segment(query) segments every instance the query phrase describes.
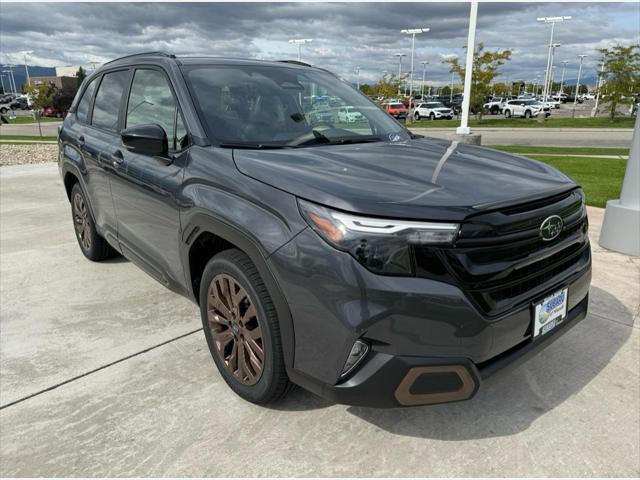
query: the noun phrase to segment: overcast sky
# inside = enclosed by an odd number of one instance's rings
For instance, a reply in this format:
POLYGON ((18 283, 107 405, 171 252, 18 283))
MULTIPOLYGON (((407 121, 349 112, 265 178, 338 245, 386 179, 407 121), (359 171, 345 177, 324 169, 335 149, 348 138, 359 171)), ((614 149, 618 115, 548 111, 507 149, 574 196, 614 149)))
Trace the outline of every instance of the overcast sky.
MULTIPOLYGON (((83 4, 29 3, 3 3, 0 12, 0 60, 5 63, 24 63, 14 52, 34 50, 30 64, 44 66, 78 65, 91 61, 102 62, 116 57, 141 51, 164 50, 172 53, 274 59, 293 59, 297 57, 297 48, 286 41, 292 38, 313 38, 313 43, 303 48, 303 60, 333 70, 352 82, 355 77, 354 70, 358 64, 362 81, 374 81, 385 71, 398 73, 397 52, 406 53, 402 70, 408 70, 411 45, 410 38, 400 33, 401 28, 429 27, 431 31, 416 38, 416 77, 423 75, 418 62, 428 60, 427 78, 437 82, 446 81, 449 77, 447 66, 441 63, 443 55, 463 54, 461 47, 466 43, 469 5, 464 3, 257 3, 178 4, 104 3, 83 4)), ((617 43, 627 44, 640 42, 640 3, 480 3, 476 42, 484 42, 488 49, 512 49, 512 59, 502 70, 504 80, 527 79, 534 80, 545 68, 549 26, 536 22, 537 16, 572 15, 572 21, 557 25, 555 41, 562 44, 556 60, 568 60, 567 78, 575 78, 577 69, 577 55, 583 53, 590 56, 585 62, 585 75, 594 75, 597 64, 597 49, 617 43)))

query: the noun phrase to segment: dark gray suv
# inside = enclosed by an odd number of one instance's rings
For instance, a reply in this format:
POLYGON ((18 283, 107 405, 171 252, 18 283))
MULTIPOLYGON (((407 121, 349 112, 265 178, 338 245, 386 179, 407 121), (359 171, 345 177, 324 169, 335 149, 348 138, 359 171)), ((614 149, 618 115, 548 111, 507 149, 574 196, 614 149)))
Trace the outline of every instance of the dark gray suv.
POLYGON ((550 166, 516 155, 414 135, 368 99, 328 71, 298 63, 206 58, 181 58, 157 52, 122 58, 105 64, 85 80, 59 133, 59 166, 70 203, 78 243, 86 258, 97 261, 120 253, 170 289, 199 303, 206 340, 220 373, 232 389, 248 401, 263 403, 278 400, 294 383, 335 402, 382 407, 431 404, 472 398, 485 378, 536 353, 585 317, 592 269, 583 192, 574 182, 550 166), (345 107, 361 115, 340 116, 345 107))

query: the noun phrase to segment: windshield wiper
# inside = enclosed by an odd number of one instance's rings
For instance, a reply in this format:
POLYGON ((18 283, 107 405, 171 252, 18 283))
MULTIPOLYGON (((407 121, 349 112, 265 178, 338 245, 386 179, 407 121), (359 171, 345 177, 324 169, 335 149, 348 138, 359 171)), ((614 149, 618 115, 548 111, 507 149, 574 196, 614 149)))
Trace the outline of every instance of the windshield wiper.
POLYGON ((319 131, 314 129, 309 133, 312 133, 314 137, 306 139, 299 143, 289 143, 289 146, 300 148, 312 145, 339 145, 363 143, 367 143, 378 142, 382 140, 382 138, 378 136, 369 136, 361 135, 350 137, 344 137, 330 138, 319 131))
POLYGON ((270 144, 248 143, 224 143, 219 145, 220 148, 246 149, 279 149, 290 148, 286 145, 276 144, 270 144))

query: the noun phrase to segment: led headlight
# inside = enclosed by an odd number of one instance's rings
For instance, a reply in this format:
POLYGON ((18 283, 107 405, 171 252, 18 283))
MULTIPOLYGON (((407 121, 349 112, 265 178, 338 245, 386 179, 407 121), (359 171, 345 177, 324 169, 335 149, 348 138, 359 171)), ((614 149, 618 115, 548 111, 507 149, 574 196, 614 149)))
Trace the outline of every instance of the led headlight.
POLYGON ((299 200, 300 211, 309 224, 323 239, 336 248, 348 252, 367 268, 377 273, 393 275, 413 275, 413 267, 411 245, 436 245, 449 244, 454 241, 460 226, 454 223, 427 222, 366 217, 337 211, 305 201, 299 200))

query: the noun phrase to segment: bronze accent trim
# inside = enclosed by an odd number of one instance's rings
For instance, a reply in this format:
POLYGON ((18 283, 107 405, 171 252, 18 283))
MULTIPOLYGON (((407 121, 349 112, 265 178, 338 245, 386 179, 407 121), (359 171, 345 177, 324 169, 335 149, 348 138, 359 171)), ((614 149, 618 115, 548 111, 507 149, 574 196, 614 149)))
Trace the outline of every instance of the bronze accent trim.
POLYGON ((395 392, 395 397, 400 404, 406 406, 424 405, 465 400, 472 396, 476 388, 476 384, 469 372, 463 365, 443 365, 441 366, 431 366, 415 367, 410 369, 398 386, 395 392), (421 394, 417 395, 410 392, 411 387, 415 381, 420 375, 431 373, 456 373, 459 377, 462 383, 461 388, 455 391, 429 394, 421 394))

